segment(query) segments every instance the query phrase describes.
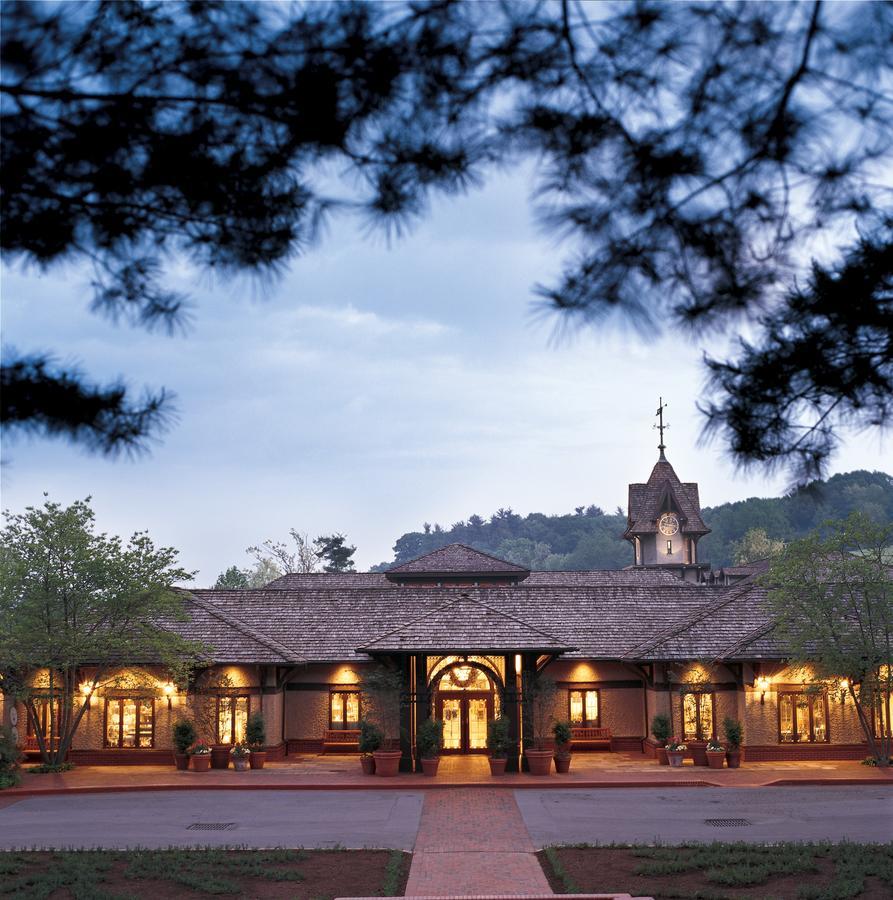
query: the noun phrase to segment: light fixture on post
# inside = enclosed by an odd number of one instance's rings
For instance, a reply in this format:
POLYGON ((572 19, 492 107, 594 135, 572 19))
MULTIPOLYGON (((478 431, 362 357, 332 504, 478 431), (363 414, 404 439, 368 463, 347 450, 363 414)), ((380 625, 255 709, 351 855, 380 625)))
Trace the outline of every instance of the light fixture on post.
POLYGON ((172 709, 172 699, 175 692, 175 687, 173 683, 169 681, 163 685, 162 690, 167 699, 168 707, 169 710, 172 709))
POLYGON ((756 679, 756 688, 761 692, 760 697, 760 702, 763 706, 765 702, 765 695, 769 688, 770 683, 768 677, 764 676, 761 676, 756 679))

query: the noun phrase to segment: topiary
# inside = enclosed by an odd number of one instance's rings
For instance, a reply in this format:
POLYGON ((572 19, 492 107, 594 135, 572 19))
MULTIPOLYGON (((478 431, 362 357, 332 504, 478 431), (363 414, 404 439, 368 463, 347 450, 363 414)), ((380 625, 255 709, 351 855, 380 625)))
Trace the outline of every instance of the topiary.
POLYGON ((738 720, 730 717, 726 717, 723 722, 723 730, 728 748, 733 751, 740 749, 743 737, 743 724, 738 720))
POLYGON ((383 740, 383 735, 380 729, 370 721, 364 719, 360 721, 360 733, 358 741, 358 748, 361 753, 365 755, 369 755, 380 748, 383 740))
POLYGON ((182 755, 188 753, 190 747, 196 742, 197 736, 196 730, 192 721, 187 719, 180 719, 175 723, 172 734, 173 743, 177 753, 182 755))
POLYGON ((663 714, 658 714, 653 717, 651 724, 651 730, 652 734, 660 746, 665 746, 671 735, 671 722, 668 716, 663 714))
POLYGON ((561 720, 554 723, 552 730, 557 749, 563 751, 568 749, 572 739, 571 723, 565 720, 561 720))
POLYGON ((504 758, 507 756, 509 741, 509 720, 504 715, 490 721, 488 725, 487 746, 491 756, 496 759, 504 758))
POLYGON ((266 745, 266 737, 265 722, 262 713, 258 711, 250 715, 247 722, 245 736, 245 741, 251 748, 260 748, 266 745))
POLYGON ((438 756, 441 748, 443 727, 442 722, 432 719, 428 719, 419 726, 416 733, 416 746, 419 757, 423 759, 431 759, 438 756))

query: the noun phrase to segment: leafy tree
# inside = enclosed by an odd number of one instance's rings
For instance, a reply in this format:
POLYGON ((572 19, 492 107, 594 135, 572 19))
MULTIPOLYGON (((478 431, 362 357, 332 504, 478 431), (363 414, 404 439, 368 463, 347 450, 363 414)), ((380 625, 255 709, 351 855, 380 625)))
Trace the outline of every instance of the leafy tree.
POLYGON ((243 589, 249 587, 249 580, 246 572, 233 565, 219 575, 214 587, 218 589, 243 589))
POLYGON ((771 539, 764 528, 751 528, 744 535, 741 540, 732 544, 733 559, 736 565, 743 565, 760 560, 776 557, 784 551, 784 542, 771 539))
POLYGON ((156 548, 147 533, 137 532, 128 541, 95 532, 94 515, 87 499, 64 507, 47 499, 42 507, 30 507, 22 514, 7 513, 0 551, 0 660, 4 693, 24 703, 31 718, 43 762, 53 766, 62 765, 93 691, 108 681, 122 664, 148 662, 164 665, 175 681, 184 682, 191 667, 200 658, 202 647, 162 627, 162 623, 184 618, 181 599, 172 586, 191 579, 193 575, 177 565, 177 551, 169 547, 156 548), (58 710, 53 739, 45 732, 36 704, 43 697, 58 710), (87 696, 80 691, 83 683, 89 688, 87 696))
MULTIPOLYGON (((535 158, 539 211, 545 224, 574 243, 561 278, 536 291, 561 322, 600 322, 618 316, 652 332, 664 327, 734 331, 746 319, 751 336, 725 359, 706 359, 713 390, 703 404, 709 426, 742 464, 790 464, 800 481, 819 475, 834 450, 841 424, 872 428, 889 422, 893 392, 893 220, 885 168, 893 151, 893 104, 882 86, 890 63, 891 5, 883 3, 581 3, 312 3, 285 8, 268 4, 181 2, 162 3, 3 4, 4 251, 45 267, 76 258, 94 265, 93 309, 140 327, 176 328, 184 320, 185 298, 164 286, 164 264, 177 254, 210 271, 270 272, 309 246, 326 214, 336 208, 357 210, 371 223, 396 233, 426 212, 432 193, 458 193, 497 168, 535 158), (337 199, 316 176, 322 168, 345 176, 337 199)), ((86 439, 105 451, 141 444, 170 404, 162 393, 135 400, 124 389, 96 387, 39 355, 11 357, 4 370, 3 419, 13 425, 86 439)))
POLYGON ((261 588, 285 574, 272 560, 267 559, 257 560, 254 566, 245 571, 248 583, 246 587, 253 588, 261 588))
POLYGON ((872 756, 879 765, 888 765, 893 751, 893 735, 889 726, 890 697, 893 690, 893 574, 886 554, 893 541, 893 523, 878 524, 856 512, 844 521, 827 522, 826 533, 816 532, 789 545, 773 563, 767 576, 770 609, 780 634, 792 648, 793 660, 811 665, 815 682, 840 690, 841 678, 847 681, 845 692, 852 700, 872 756), (876 737, 872 717, 886 705, 886 728, 876 737))
POLYGON ((289 532, 294 547, 284 542, 268 539, 259 546, 249 547, 246 552, 254 556, 258 563, 267 562, 274 564, 280 574, 299 573, 312 573, 319 570, 319 559, 315 542, 311 542, 307 533, 291 528, 289 532))
POLYGON ((316 556, 323 564, 323 570, 327 573, 354 572, 353 557, 357 547, 346 545, 346 536, 339 533, 330 535, 318 536, 314 542, 316 556))

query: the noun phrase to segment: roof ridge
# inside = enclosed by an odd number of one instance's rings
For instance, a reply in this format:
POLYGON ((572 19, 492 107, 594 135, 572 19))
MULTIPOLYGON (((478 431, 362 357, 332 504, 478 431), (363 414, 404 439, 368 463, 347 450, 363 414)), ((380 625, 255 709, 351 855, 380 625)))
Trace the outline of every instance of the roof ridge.
POLYGON ((765 636, 776 628, 777 623, 773 621, 769 621, 747 633, 735 643, 723 649, 714 659, 718 661, 726 658, 730 655, 738 652, 761 637, 765 636))
POLYGON ((391 566, 384 574, 395 572, 399 573, 400 569, 448 549, 457 547, 476 555, 481 556, 520 572, 530 572, 528 568, 499 557, 461 542, 454 541, 444 545, 420 554, 404 562, 391 566))
POLYGON ((293 651, 234 616, 222 610, 214 603, 196 596, 190 592, 187 592, 194 603, 215 617, 253 639, 280 654, 287 660, 304 660, 303 656, 293 651))
POLYGON ((374 637, 372 640, 366 642, 366 646, 376 642, 396 633, 412 624, 418 622, 434 613, 442 610, 451 605, 455 604, 462 596, 446 600, 446 601, 421 615, 408 619, 399 625, 374 637))
MULTIPOLYGON (((492 612, 507 618, 511 619, 529 629, 556 641, 563 641, 564 639, 554 634, 547 632, 511 613, 500 610, 493 607, 476 598, 473 598, 467 595, 463 595, 465 599, 477 604, 492 612)), ((457 599, 464 599, 462 597, 457 599)))

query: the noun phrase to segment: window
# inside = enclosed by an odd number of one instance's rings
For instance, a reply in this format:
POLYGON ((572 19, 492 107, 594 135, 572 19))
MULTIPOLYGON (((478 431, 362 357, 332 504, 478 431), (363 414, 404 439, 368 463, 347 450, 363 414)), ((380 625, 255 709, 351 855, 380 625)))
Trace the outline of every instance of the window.
POLYGON ((666 554, 668 555, 672 555, 673 551, 672 546, 672 540, 667 539, 666 544, 666 554))
POLYGON ((709 692, 689 692, 682 694, 682 731, 684 740, 699 741, 706 741, 715 736, 714 709, 713 694, 709 692))
POLYGON ((598 691, 594 689, 570 689, 569 694, 569 718, 572 725, 580 726, 595 727, 599 726, 599 716, 600 712, 598 691))
MULTIPOLYGON (((37 717, 44 737, 49 740, 57 736, 56 734, 58 722, 59 700, 47 698, 34 698, 33 702, 37 712, 37 717)), ((36 737, 36 731, 33 717, 29 709, 27 718, 26 731, 26 737, 36 737)))
POLYGON ((249 711, 249 696, 228 696, 224 695, 217 698, 217 743, 228 744, 244 741, 249 711))
POLYGON ((640 565, 642 561, 641 556, 641 543, 639 538, 635 536, 634 541, 635 564, 640 565))
POLYGON ((350 730, 359 728, 360 714, 360 693, 353 691, 332 691, 330 695, 330 729, 350 730))
POLYGON ((784 743, 829 742, 828 723, 827 697, 824 693, 818 694, 802 692, 779 692, 778 698, 779 708, 779 742, 784 743))
POLYGON ((873 717, 874 731, 874 737, 879 738, 893 736, 893 694, 886 692, 877 692, 874 698, 874 713, 873 717))
POLYGON ((105 746, 109 748, 151 748, 154 743, 154 699, 145 697, 137 698, 107 698, 105 705, 105 746))

